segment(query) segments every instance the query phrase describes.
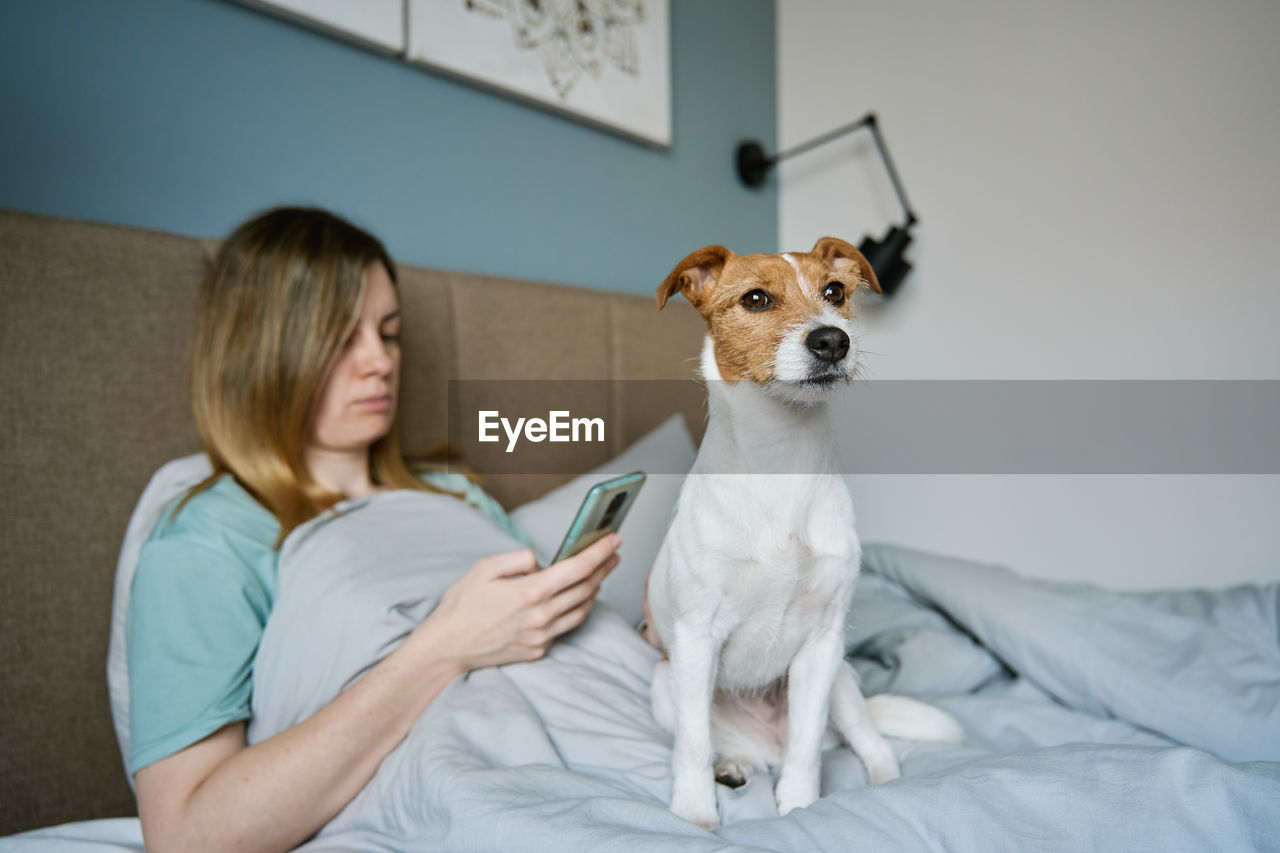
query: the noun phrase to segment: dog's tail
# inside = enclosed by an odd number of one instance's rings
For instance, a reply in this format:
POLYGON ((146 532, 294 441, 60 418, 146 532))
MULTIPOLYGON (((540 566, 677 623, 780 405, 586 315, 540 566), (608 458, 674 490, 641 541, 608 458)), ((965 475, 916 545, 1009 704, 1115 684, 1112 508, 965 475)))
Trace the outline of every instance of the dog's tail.
POLYGON ((866 706, 871 725, 882 735, 908 740, 962 744, 965 740, 964 730, 954 717, 937 707, 908 697, 890 694, 880 694, 867 697, 866 706))

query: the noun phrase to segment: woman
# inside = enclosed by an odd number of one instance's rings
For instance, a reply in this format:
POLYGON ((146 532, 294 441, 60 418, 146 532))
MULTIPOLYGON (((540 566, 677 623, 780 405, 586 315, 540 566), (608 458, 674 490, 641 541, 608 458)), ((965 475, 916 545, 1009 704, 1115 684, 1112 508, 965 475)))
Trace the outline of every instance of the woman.
MULTIPOLYGON (((442 490, 410 474, 396 444, 400 317, 392 263, 378 240, 324 211, 284 207, 245 223, 225 242, 201 290, 192 380, 195 420, 215 472, 168 513, 143 550, 132 590, 127 624, 131 689, 132 754, 130 760, 148 850, 199 849, 286 850, 304 841, 354 798, 421 713, 452 679, 472 669, 540 658, 554 639, 583 621, 605 576, 617 563, 618 537, 605 539, 575 557, 538 572, 532 550, 504 553, 478 561, 449 588, 436 608, 395 651, 314 716, 258 744, 246 745, 254 655, 274 599, 277 549, 291 530, 341 500, 399 488, 442 490)), ((464 497, 502 524, 505 519, 497 505, 464 480, 464 497)))

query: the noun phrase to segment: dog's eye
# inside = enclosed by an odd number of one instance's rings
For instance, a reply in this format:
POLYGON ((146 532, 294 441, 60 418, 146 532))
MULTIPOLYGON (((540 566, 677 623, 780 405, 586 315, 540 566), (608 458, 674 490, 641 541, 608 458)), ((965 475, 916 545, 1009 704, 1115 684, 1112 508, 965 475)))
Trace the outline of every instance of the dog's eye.
POLYGON ((823 294, 824 299, 838 307, 844 303, 845 299, 845 291, 844 287, 841 283, 832 281, 827 284, 823 294))
POLYGON ((747 309, 751 311, 762 311, 767 309, 771 303, 771 298, 766 292, 760 289, 755 289, 745 294, 740 300, 740 304, 747 309))

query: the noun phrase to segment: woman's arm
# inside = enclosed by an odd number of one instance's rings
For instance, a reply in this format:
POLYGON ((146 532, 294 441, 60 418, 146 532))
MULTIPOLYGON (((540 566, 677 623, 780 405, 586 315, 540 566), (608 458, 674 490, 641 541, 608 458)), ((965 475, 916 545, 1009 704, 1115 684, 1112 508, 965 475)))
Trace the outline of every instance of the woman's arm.
POLYGON ((403 643, 354 685, 308 719, 254 746, 245 746, 245 722, 228 725, 203 740, 139 770, 134 780, 147 850, 289 850, 311 836, 355 797, 433 699, 457 676, 474 668, 540 658, 556 637, 581 623, 592 605, 601 582, 618 562, 615 552, 621 540, 615 535, 601 540, 574 557, 539 572, 531 550, 512 552, 480 560, 445 592, 439 605, 403 643))

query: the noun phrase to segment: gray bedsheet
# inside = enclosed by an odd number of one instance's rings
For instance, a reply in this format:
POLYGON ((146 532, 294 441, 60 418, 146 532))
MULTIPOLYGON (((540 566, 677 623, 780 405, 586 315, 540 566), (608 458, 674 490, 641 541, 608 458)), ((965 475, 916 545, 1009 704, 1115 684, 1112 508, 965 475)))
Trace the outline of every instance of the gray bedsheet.
MULTIPOLYGON (((844 747, 825 754, 822 799, 809 808, 777 818, 767 775, 737 790, 718 788, 723 827, 709 833, 669 813, 669 742, 649 717, 648 680, 657 656, 617 614, 602 607, 539 662, 478 671, 453 683, 426 712, 358 798, 303 849, 310 851, 619 850, 1221 850, 1280 849, 1280 585, 1178 593, 1116 594, 1090 587, 1030 581, 1002 569, 895 548, 869 546, 848 629, 848 648, 868 692, 892 691, 928 698, 958 716, 970 735, 965 747, 895 741, 904 778, 883 786, 868 786, 861 763, 844 747)), ((259 653, 251 739, 265 738, 321 707, 397 644, 474 557, 518 546, 467 507, 440 496, 396 492, 352 505, 341 516, 313 521, 292 535, 282 554, 280 596, 259 653)))
MULTIPOLYGON (((454 683, 431 707, 361 796, 306 847, 310 850, 725 850, 845 850, 865 844, 904 849, 1248 849, 1280 844, 1280 586, 1137 596, 1030 581, 1004 570, 897 549, 867 547, 866 569, 848 627, 849 647, 869 692, 892 691, 932 698, 960 718, 971 735, 966 747, 897 743, 905 778, 886 786, 868 787, 861 763, 845 748, 826 754, 823 799, 811 808, 778 819, 768 776, 719 794, 724 826, 710 834, 669 813, 669 742, 649 717, 648 680, 658 656, 617 615, 602 608, 543 661, 477 672, 454 683)), ((358 507, 294 536, 282 557, 281 597, 260 654, 254 737, 267 736, 324 704, 422 619, 458 570, 480 555, 516 546, 466 508, 438 497, 399 493, 358 507)))

